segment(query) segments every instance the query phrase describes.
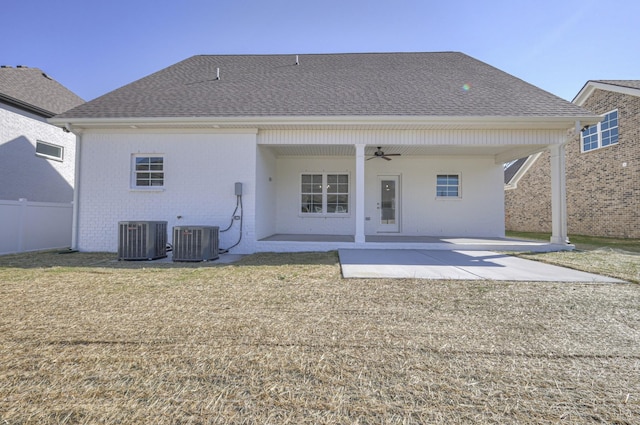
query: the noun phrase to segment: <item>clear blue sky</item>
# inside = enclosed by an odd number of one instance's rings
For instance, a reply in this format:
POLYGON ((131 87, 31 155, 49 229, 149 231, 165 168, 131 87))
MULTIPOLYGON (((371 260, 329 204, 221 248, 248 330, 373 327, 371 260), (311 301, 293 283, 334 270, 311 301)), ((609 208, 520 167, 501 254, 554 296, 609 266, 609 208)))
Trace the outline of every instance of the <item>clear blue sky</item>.
POLYGON ((0 41, 0 65, 24 65, 41 69, 86 100, 90 100, 193 55, 200 54, 291 54, 355 52, 460 51, 568 100, 572 99, 588 79, 640 79, 640 0, 442 0, 398 0, 390 1, 368 0, 109 0, 2 0, 2 34, 0 41))

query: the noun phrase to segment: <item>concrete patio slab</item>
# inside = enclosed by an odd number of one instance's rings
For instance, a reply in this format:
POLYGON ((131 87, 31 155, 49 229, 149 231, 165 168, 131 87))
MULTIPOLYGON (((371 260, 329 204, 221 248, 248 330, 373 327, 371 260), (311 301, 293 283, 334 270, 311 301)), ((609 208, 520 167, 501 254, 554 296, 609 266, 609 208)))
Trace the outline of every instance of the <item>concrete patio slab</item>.
POLYGON ((371 235, 366 235, 365 242, 356 243, 353 235, 313 234, 274 234, 256 241, 256 248, 257 252, 301 252, 324 251, 342 249, 369 249, 390 250, 394 249, 411 250, 465 250, 533 252, 543 252, 569 250, 574 250, 574 246, 570 244, 553 244, 548 242, 496 237, 469 237, 413 236, 389 234, 371 235))
POLYGON ((403 250, 339 249, 339 257, 344 278, 409 278, 432 279, 471 280, 530 281, 583 282, 592 283, 623 283, 624 281, 617 279, 519 258, 491 251, 435 250, 403 250))

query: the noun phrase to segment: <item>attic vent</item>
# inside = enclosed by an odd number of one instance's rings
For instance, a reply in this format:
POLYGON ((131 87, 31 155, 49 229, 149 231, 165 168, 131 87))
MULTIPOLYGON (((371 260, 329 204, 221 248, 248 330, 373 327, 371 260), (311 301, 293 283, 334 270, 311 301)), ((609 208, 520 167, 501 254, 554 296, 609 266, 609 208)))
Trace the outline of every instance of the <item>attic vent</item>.
POLYGON ((45 142, 38 140, 36 143, 36 155, 50 159, 53 159, 58 161, 62 161, 63 159, 64 148, 61 146, 45 142))

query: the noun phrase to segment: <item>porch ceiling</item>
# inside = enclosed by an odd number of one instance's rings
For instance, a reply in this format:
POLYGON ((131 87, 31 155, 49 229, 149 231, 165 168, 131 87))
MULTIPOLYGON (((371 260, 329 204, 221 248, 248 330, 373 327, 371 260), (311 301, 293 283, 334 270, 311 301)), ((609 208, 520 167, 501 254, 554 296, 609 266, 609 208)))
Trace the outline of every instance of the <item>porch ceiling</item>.
MULTIPOLYGON (((513 159, 517 159, 545 149, 547 145, 484 145, 480 146, 442 145, 390 145, 381 147, 386 154, 400 154, 405 156, 490 156, 505 162, 513 159)), ((276 156, 355 156, 355 145, 261 145, 272 150, 276 156)), ((370 145, 365 148, 365 156, 373 156, 378 146, 370 145)))

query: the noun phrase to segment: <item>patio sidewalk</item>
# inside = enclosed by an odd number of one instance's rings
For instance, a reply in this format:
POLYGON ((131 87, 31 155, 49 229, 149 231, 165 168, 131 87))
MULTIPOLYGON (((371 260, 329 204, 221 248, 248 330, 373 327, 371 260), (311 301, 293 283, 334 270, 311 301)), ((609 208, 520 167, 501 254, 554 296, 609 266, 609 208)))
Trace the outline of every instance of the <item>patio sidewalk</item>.
POLYGON ((491 251, 473 250, 436 250, 386 249, 382 250, 362 249, 339 249, 339 256, 343 278, 408 278, 431 279, 472 280, 531 281, 601 283, 624 283, 624 281, 617 279, 519 258, 491 251))

